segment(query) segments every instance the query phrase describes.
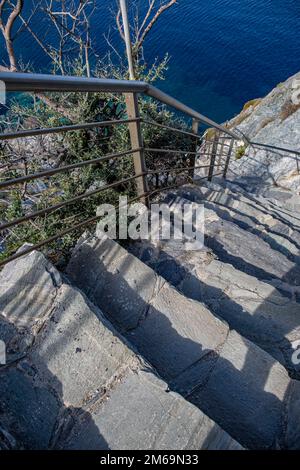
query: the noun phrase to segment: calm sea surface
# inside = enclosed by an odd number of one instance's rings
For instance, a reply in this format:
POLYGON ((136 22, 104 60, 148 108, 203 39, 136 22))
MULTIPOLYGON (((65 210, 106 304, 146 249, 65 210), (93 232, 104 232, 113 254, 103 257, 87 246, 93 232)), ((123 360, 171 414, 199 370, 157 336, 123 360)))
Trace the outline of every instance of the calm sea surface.
MULTIPOLYGON (((166 81, 159 84, 161 88, 210 117, 221 122, 235 115, 247 100, 264 95, 276 85, 300 70, 300 0, 178 0, 178 4, 167 12, 153 30, 145 43, 145 57, 149 62, 157 57, 162 58, 167 51, 170 55, 170 63, 166 81)), ((108 46, 102 35, 114 26, 114 20, 109 7, 115 7, 115 0, 99 0, 98 7, 92 26, 95 47, 99 55, 104 55, 108 46)), ((48 69, 48 61, 39 48, 29 36, 23 35, 18 44, 18 50, 25 62, 30 61, 40 72, 48 69)), ((42 33, 44 25, 37 21, 33 26, 36 31, 42 33)), ((112 29, 112 39, 118 42, 118 38, 112 29)), ((30 0, 24 3, 29 9, 30 0)), ((54 40, 49 34, 48 41, 54 40)))

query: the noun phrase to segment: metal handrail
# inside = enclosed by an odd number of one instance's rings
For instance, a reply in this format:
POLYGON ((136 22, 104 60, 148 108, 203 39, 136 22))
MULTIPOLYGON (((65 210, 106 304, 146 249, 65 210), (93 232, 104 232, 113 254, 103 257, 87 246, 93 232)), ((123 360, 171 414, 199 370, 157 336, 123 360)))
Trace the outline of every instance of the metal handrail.
POLYGON ((102 186, 101 187, 91 191, 89 191, 74 197, 43 209, 33 212, 27 215, 13 220, 0 225, 0 231, 3 231, 11 227, 16 226, 29 220, 32 220, 36 218, 46 214, 51 213, 62 208, 86 198, 93 196, 100 193, 104 191, 127 183, 141 177, 145 175, 145 173, 140 173, 142 174, 134 175, 123 180, 119 180, 110 184, 102 186))
POLYGON ((154 153, 167 153, 180 154, 199 155, 200 151, 196 152, 181 150, 170 149, 154 148, 144 147, 145 152, 154 153))
MULTIPOLYGON (((15 253, 4 260, 0 261, 0 268, 9 263, 17 259, 43 247, 53 242, 74 231, 87 226, 91 225, 99 220, 101 216, 96 215, 77 224, 69 228, 63 230, 59 232, 55 235, 35 244, 15 253)), ((184 183, 172 186, 160 188, 158 188, 155 190, 146 192, 131 199, 127 202, 130 204, 143 198, 148 198, 153 195, 157 193, 182 186, 184 183)), ((221 175, 221 173, 214 175, 217 176, 221 175)), ((204 177, 199 180, 206 179, 206 177, 204 177)))
POLYGON ((233 138, 239 139, 238 135, 219 124, 196 111, 186 105, 185 105, 178 100, 163 92, 157 88, 151 85, 150 84, 146 94, 171 107, 208 126, 216 129, 223 132, 233 138))
POLYGON ((238 135, 182 103, 182 102, 163 92, 154 86, 142 81, 107 79, 51 75, 41 74, 22 73, 0 72, 0 80, 5 83, 7 91, 18 92, 16 91, 39 92, 101 92, 124 93, 142 93, 151 97, 175 109, 204 124, 219 130, 234 138, 239 139, 238 135))
POLYGON ((185 131, 179 128, 172 127, 170 126, 155 122, 155 121, 148 120, 144 118, 141 118, 141 123, 152 125, 161 128, 166 129, 171 131, 180 133, 180 134, 189 136, 193 138, 200 139, 202 139, 202 136, 199 135, 192 132, 185 131))
POLYGON ((257 146, 273 150, 276 150, 288 153, 291 153, 300 156, 300 151, 293 150, 282 147, 270 145, 271 144, 265 144, 257 142, 252 142, 252 141, 250 142, 252 146, 257 146))
MULTIPOLYGON (((122 124, 128 125, 131 143, 131 149, 125 151, 38 172, 0 182, 0 190, 14 185, 41 178, 47 177, 74 169, 96 164, 112 159, 118 159, 128 155, 133 155, 135 175, 104 185, 99 188, 78 195, 48 207, 35 211, 11 221, 0 224, 0 232, 22 223, 53 212, 86 198, 91 197, 108 189, 120 186, 136 180, 138 196, 130 201, 141 200, 148 201, 149 197, 157 192, 166 191, 168 187, 159 188, 154 191, 148 191, 147 175, 156 174, 171 173, 179 174, 192 170, 191 179, 196 168, 208 168, 208 175, 199 179, 207 179, 211 181, 212 177, 222 175, 225 179, 233 148, 234 140, 241 141, 240 131, 232 131, 201 114, 153 86, 143 81, 106 79, 61 76, 2 72, 0 78, 5 83, 7 91, 36 92, 40 93, 49 92, 83 92, 124 93, 127 110, 127 119, 64 125, 58 127, 34 129, 26 129, 14 132, 0 133, 0 142, 17 138, 83 130, 122 124), (140 117, 137 97, 138 93, 149 96, 193 118, 193 123, 191 132, 151 121, 140 117), (144 147, 141 129, 142 123, 167 129, 191 137, 195 151, 174 149, 144 147), (194 162, 192 166, 165 168, 154 170, 148 170, 144 158, 145 152, 181 155, 191 155, 190 162, 194 162), (198 133, 198 126, 199 122, 216 129, 211 152, 207 154, 211 156, 209 165, 195 165, 195 158, 198 154, 207 155, 198 150, 198 139, 204 139, 198 133), (216 164, 216 157, 225 157, 225 164, 216 164), (215 168, 223 168, 223 173, 214 173, 215 168), (223 154, 224 147, 229 147, 228 153, 223 154), (225 142, 230 137, 230 143, 225 142), (218 150, 220 141, 221 151, 218 150)), ((16 253, 0 263, 1 266, 30 252, 56 240, 73 231, 97 221, 100 216, 94 216, 54 235, 21 252, 16 253)), ((296 151, 271 145, 253 142, 243 135, 244 141, 253 146, 258 146, 300 155, 300 151, 296 151)), ((181 186, 179 182, 173 188, 181 186)))
POLYGON ((17 138, 21 138, 35 136, 53 134, 53 133, 70 132, 74 131, 91 129, 101 127, 109 127, 107 126, 126 124, 136 122, 140 120, 140 118, 116 120, 86 123, 78 124, 47 128, 28 129, 12 132, 0 133, 0 140, 9 140, 17 138))
POLYGON ((84 77, 64 76, 45 74, 22 73, 10 72, 0 72, 0 79, 6 84, 6 91, 19 92, 78 92, 101 92, 124 93, 146 93, 149 86, 146 82, 140 81, 135 81, 111 79, 91 78, 84 77))
MULTIPOLYGON (((176 109, 194 119, 204 124, 214 128, 224 133, 237 140, 241 140, 241 136, 225 127, 208 118, 169 95, 163 92, 157 88, 143 81, 108 79, 82 77, 62 76, 43 74, 22 73, 0 72, 0 80, 5 83, 7 91, 48 92, 52 91, 59 92, 101 92, 124 93, 142 93, 156 99, 161 102, 176 109)), ((251 141, 248 137, 243 134, 243 136, 249 144, 269 148, 271 148, 300 155, 300 152, 281 147, 277 147, 251 141)))
MULTIPOLYGON (((189 166, 178 168, 164 168, 157 170, 147 170, 146 172, 136 175, 131 176, 122 180, 119 180, 107 185, 104 185, 94 190, 86 192, 74 197, 43 209, 30 213, 24 216, 18 218, 11 221, 0 224, 0 232, 12 227, 19 225, 27 221, 32 220, 36 218, 53 212, 74 203, 100 193, 106 190, 125 184, 143 176, 154 174, 162 174, 166 172, 173 173, 173 172, 178 173, 186 171, 193 169, 204 168, 209 168, 209 165, 198 165, 196 166, 189 166)), ((224 166, 222 165, 215 165, 215 168, 224 166)))
POLYGON ((7 187, 33 180, 51 176, 59 173, 68 171, 74 169, 96 164, 109 160, 113 159, 117 159, 134 153, 142 149, 140 148, 136 148, 130 150, 124 151, 119 153, 109 154, 105 156, 89 160, 87 160, 57 168, 46 170, 38 173, 30 174, 20 177, 0 182, 0 190, 7 187))
MULTIPOLYGON (((77 224, 69 228, 63 230, 59 232, 55 235, 41 241, 36 244, 26 248, 23 250, 17 252, 4 260, 0 261, 0 268, 6 264, 34 251, 39 249, 46 245, 47 245, 53 242, 74 231, 97 222, 101 216, 96 215, 77 224)), ((128 203, 132 203, 135 201, 148 196, 149 193, 145 193, 129 200, 128 203)))

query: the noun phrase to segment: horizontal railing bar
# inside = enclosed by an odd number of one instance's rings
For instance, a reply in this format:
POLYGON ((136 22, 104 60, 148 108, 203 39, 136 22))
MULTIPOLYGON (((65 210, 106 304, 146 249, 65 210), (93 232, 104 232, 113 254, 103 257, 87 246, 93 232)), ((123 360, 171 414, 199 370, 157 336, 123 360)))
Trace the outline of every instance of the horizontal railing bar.
POLYGON ((6 133, 0 133, 0 140, 8 140, 16 138, 29 137, 33 136, 44 135, 63 132, 62 133, 80 130, 92 129, 98 127, 105 127, 111 125, 117 125, 130 123, 135 122, 140 120, 140 118, 133 119, 115 120, 107 121, 79 124, 62 126, 49 128, 33 129, 24 130, 6 133))
POLYGON ((120 158, 127 155, 137 152, 141 150, 141 148, 138 148, 118 153, 106 155, 106 156, 80 162, 49 170, 47 170, 35 174, 31 174, 1 182, 0 185, 0 189, 15 185, 16 184, 21 184, 27 181, 31 181, 32 180, 51 176, 59 173, 78 168, 99 163, 107 160, 120 158))
POLYGON ((155 194, 163 192, 171 189, 175 189, 180 187, 188 183, 184 182, 179 184, 166 186, 164 187, 158 188, 148 193, 148 197, 150 197, 155 194))
POLYGON ((169 126, 155 122, 156 121, 151 121, 143 118, 141 121, 143 123, 156 126, 162 128, 172 131, 177 132, 181 134, 193 137, 193 138, 202 139, 203 137, 198 134, 197 134, 180 129, 169 126))
MULTIPOLYGON (((204 152, 200 151, 199 153, 199 157, 207 156, 211 156, 211 152, 204 152)), ((227 155, 226 153, 222 152, 223 153, 218 152, 218 157, 226 157, 227 155)))
POLYGON ((300 155, 300 151, 293 150, 285 148, 262 143, 254 142, 250 141, 252 142, 250 142, 252 146, 257 146, 271 149, 276 150, 282 151, 288 153, 292 153, 296 155, 300 155))
POLYGON ((123 180, 118 181, 101 187, 92 191, 86 192, 73 198, 67 200, 52 206, 34 212, 22 217, 13 220, 0 225, 0 231, 3 231, 7 229, 21 224, 25 222, 55 211, 60 209, 68 205, 81 200, 95 195, 106 190, 120 185, 125 184, 140 177, 145 175, 147 173, 140 173, 140 174, 132 176, 123 180))
POLYGON ((100 217, 96 216, 94 217, 86 220, 72 227, 59 232, 59 233, 40 242, 20 252, 15 254, 0 262, 0 267, 1 267, 8 263, 28 254, 35 250, 36 250, 68 234, 77 229, 90 224, 96 221, 100 217))
POLYGON ((48 92, 52 91, 59 92, 112 92, 119 93, 134 92, 141 93, 146 92, 149 86, 146 82, 140 81, 121 80, 113 79, 90 78, 84 77, 63 76, 46 74, 20 73, 4 72, 0 72, 0 79, 6 84, 6 91, 19 92, 48 92))
MULTIPOLYGON (((113 183, 102 187, 97 189, 80 195, 44 209, 39 210, 22 217, 13 220, 0 225, 0 232, 10 228, 18 225, 27 221, 32 220, 36 218, 46 214, 51 213, 77 201, 90 197, 103 191, 107 189, 110 189, 121 184, 125 184, 139 177, 144 176, 150 174, 157 174, 167 172, 174 173, 187 171, 193 169, 205 168, 209 168, 209 165, 197 165, 195 166, 189 166, 177 168, 154 170, 149 170, 145 172, 113 183)), ((216 167, 222 167, 222 165, 216 165, 216 167)))
MULTIPOLYGON (((5 259, 0 262, 0 267, 1 267, 8 263, 28 254, 60 238, 78 229, 94 223, 103 216, 97 216, 97 215, 79 223, 74 226, 59 232, 55 235, 44 240, 26 249, 16 253, 5 259)), ((129 204, 144 197, 147 197, 148 193, 145 193, 134 198, 128 201, 129 204)))
MULTIPOLYGON (((219 135, 218 140, 228 140, 228 139, 232 140, 231 136, 220 136, 219 135)), ((205 141, 212 141, 210 140, 212 139, 208 138, 207 137, 204 133, 203 137, 205 141)), ((237 139, 240 140, 244 140, 241 138, 237 139)), ((235 138, 234 140, 236 140, 235 138)))
MULTIPOLYGON (((197 165, 195 166, 190 166, 174 168, 167 168, 155 170, 149 170, 148 169, 147 174, 158 174, 168 172, 173 173, 171 172, 185 171, 193 169, 208 168, 211 166, 209 165, 197 165)), ((214 166, 216 167, 223 167, 223 165, 219 164, 217 165, 214 166)))
MULTIPOLYGON (((218 143, 218 148, 219 146, 226 147, 230 147, 230 144, 224 143, 218 143)), ((210 145, 214 144, 213 143, 213 141, 209 140, 207 140, 203 142, 205 143, 203 144, 208 143, 210 145)))
POLYGON ((169 153, 182 154, 198 155, 202 152, 198 151, 199 152, 193 152, 182 150, 164 149, 149 148, 145 148, 144 150, 151 153, 151 152, 156 153, 169 153))
MULTIPOLYGON (((92 224, 103 216, 97 216, 92 217, 58 233, 57 234, 42 241, 34 245, 16 253, 12 255, 4 260, 0 261, 0 267, 1 267, 17 259, 43 247, 70 233, 74 231, 92 224)), ((182 186, 186 184, 185 182, 183 183, 174 185, 166 187, 159 188, 155 190, 147 192, 136 197, 128 201, 129 204, 145 197, 150 197, 155 194, 171 189, 175 189, 182 186)), ((197 182, 208 178, 207 177, 197 178, 197 182)), ((214 176, 223 175, 221 173, 214 175, 214 176)), ((140 174, 136 177, 141 176, 140 174)))
MULTIPOLYGON (((174 189, 175 189, 179 187, 183 186, 187 184, 188 183, 184 182, 182 183, 181 183, 164 187, 159 188, 150 192, 148 192, 148 197, 151 197, 152 194, 163 192, 167 190, 174 189)), ((197 178, 197 181, 206 180, 207 180, 207 176, 199 178, 197 178)), ((221 172, 220 174, 222 174, 221 172)))
MULTIPOLYGON (((219 173, 213 174, 212 177, 214 177, 219 176, 224 174, 221 172, 219 173)), ((202 179, 202 178, 201 177, 201 179, 202 179)), ((206 178, 205 177, 205 179, 206 179, 206 178)))
POLYGON ((47 92, 53 91, 58 92, 88 92, 137 93, 143 93, 154 98, 171 107, 211 127, 213 127, 235 138, 239 138, 236 134, 180 102, 180 101, 163 92, 152 85, 142 81, 126 80, 107 79, 80 77, 65 76, 25 73, 4 72, 0 72, 0 80, 4 82, 7 91, 47 92))

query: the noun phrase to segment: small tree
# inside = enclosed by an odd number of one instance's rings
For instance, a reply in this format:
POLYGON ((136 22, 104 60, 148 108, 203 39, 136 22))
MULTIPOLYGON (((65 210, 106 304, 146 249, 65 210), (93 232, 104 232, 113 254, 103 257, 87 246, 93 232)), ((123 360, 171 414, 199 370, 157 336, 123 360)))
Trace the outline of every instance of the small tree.
MULTIPOLYGON (((176 0, 148 0, 148 4, 142 16, 140 15, 141 9, 139 3, 136 1, 132 2, 131 9, 131 16, 133 17, 132 32, 132 50, 133 60, 136 68, 138 66, 143 55, 143 46, 146 38, 163 13, 176 4, 176 0)), ((116 22, 118 30, 123 41, 125 41, 120 8, 116 15, 116 22)))
POLYGON ((38 37, 32 28, 26 23, 27 28, 44 52, 50 59, 53 64, 55 74, 58 70, 63 75, 67 72, 70 67, 70 62, 79 61, 86 75, 91 76, 90 54, 92 50, 90 32, 90 20, 94 13, 96 8, 96 0, 61 0, 57 6, 58 1, 48 0, 44 0, 39 2, 39 10, 44 14, 44 18, 48 24, 54 37, 50 45, 47 40, 47 34, 42 37, 38 37))
MULTIPOLYGON (((0 170, 8 178, 13 178, 52 167, 56 167, 130 149, 128 126, 120 125, 26 139, 2 141, 0 148, 2 164, 0 170)), ((89 55, 92 50, 90 27, 91 16, 94 12, 94 2, 78 0, 68 2, 72 7, 71 11, 67 9, 67 2, 62 1, 58 10, 54 8, 55 3, 47 0, 43 5, 43 12, 56 32, 58 41, 54 49, 34 34, 31 18, 23 19, 22 10, 19 19, 52 60, 53 70, 72 75, 91 75, 101 78, 125 78, 127 70, 122 67, 114 65, 108 55, 101 61, 90 63, 89 55)), ((123 95, 96 93, 53 93, 31 96, 26 102, 14 101, 2 121, 2 126, 12 130, 35 127, 49 127, 87 122, 116 120, 126 118, 126 108, 123 95)), ((114 183, 134 174, 132 156, 107 161, 53 176, 48 180, 30 182, 7 193, 0 203, 0 220, 10 220, 84 194, 104 184, 114 183)), ((53 235, 62 229, 95 215, 96 208, 102 201, 116 203, 119 194, 135 195, 135 183, 119 184, 113 188, 66 206, 44 217, 40 217, 7 230, 4 236, 5 252, 1 255, 6 257, 26 241, 35 242, 53 235)), ((163 77, 167 66, 167 58, 148 67, 142 59, 142 49, 145 38, 162 13, 175 2, 165 3, 165 9, 158 8, 151 21, 150 15, 154 10, 154 2, 150 1, 148 11, 139 28, 136 50, 136 67, 139 78, 151 82, 163 77)), ((159 148, 189 149, 193 140, 161 127, 143 125, 143 134, 146 147, 159 148)), ((168 126, 181 127, 186 125, 159 103, 140 97, 140 109, 142 117, 168 126)), ((174 168, 189 164, 188 157, 162 153, 158 154, 149 152, 146 156, 148 169, 156 171, 164 171, 165 184, 174 168)), ((66 255, 81 233, 75 232, 52 245, 52 254, 56 262, 62 254, 66 255)), ((154 189, 163 183, 155 174, 150 177, 150 187, 154 189)))

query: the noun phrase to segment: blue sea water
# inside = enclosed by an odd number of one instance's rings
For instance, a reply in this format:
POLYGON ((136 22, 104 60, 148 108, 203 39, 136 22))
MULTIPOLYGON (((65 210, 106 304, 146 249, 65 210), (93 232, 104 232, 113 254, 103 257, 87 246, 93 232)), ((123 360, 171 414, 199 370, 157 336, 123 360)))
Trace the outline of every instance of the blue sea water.
MULTIPOLYGON (((158 84, 162 89, 220 123, 236 114, 247 100, 263 96, 279 83, 300 70, 300 0, 178 0, 177 4, 165 13, 149 35, 145 43, 145 58, 149 63, 157 57, 162 58, 167 51, 170 55, 169 69, 165 81, 158 84)), ((115 8, 116 0, 99 0, 97 10, 92 23, 93 40, 95 48, 100 56, 105 54, 108 47, 103 35, 111 28, 113 41, 118 42, 118 37, 114 29, 114 20, 110 8, 115 8)), ((30 61, 39 71, 47 71, 48 61, 40 49, 29 36, 23 34, 18 43, 18 51, 24 62, 30 61)), ((44 28, 43 24, 36 23, 32 25, 38 32, 44 28)), ((30 8, 30 0, 26 4, 26 8, 30 8)), ((48 42, 53 39, 48 34, 48 42)))

